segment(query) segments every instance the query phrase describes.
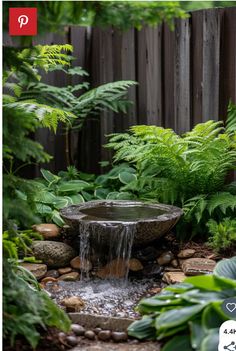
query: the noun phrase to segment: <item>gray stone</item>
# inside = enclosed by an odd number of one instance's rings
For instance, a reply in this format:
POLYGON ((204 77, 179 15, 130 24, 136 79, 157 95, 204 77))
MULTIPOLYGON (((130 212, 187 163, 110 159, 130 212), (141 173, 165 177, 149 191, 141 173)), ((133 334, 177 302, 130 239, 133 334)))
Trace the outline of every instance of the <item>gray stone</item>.
POLYGON ((36 278, 36 279, 40 280, 41 279, 46 275, 47 271, 47 266, 44 264, 26 263, 21 263, 20 265, 32 273, 36 278))
POLYGON ((163 281, 166 282, 168 284, 172 284, 179 283, 183 282, 187 277, 186 276, 183 272, 166 272, 165 274, 164 272, 163 281))
POLYGON ((33 253, 36 258, 37 259, 41 260, 48 266, 54 268, 59 268, 63 267, 68 266, 72 258, 76 256, 76 254, 73 248, 68 245, 61 242, 51 241, 35 241, 32 245, 32 247, 33 253))
POLYGON ((112 332, 112 339, 116 342, 122 342, 127 341, 128 337, 127 333, 125 332, 112 332))
POLYGON ((191 258, 184 260, 184 262, 182 264, 182 268, 184 273, 189 276, 199 275, 203 274, 207 274, 212 273, 215 267, 216 263, 214 260, 201 258, 191 258))
POLYGON ((51 270, 48 270, 46 274, 46 277, 58 278, 59 276, 59 272, 55 269, 51 270))
POLYGON ((78 341, 76 337, 74 336, 67 336, 65 340, 66 340, 66 344, 67 343, 71 346, 76 346, 78 343, 78 341))
POLYGON ((111 331, 109 330, 103 330, 98 333, 98 338, 103 341, 107 341, 110 340, 111 336, 111 331))
POLYGON ((133 321, 134 320, 130 318, 110 317, 92 314, 87 314, 80 312, 82 313, 69 313, 69 315, 73 323, 77 323, 82 325, 86 328, 98 328, 107 329, 115 331, 126 331, 128 327, 133 321))
MULTIPOLYGON (((82 204, 69 206, 61 210, 60 213, 65 222, 78 233, 81 227, 81 223, 85 223, 84 219, 86 219, 86 226, 90 233, 92 246, 96 249, 98 242, 97 238, 99 237, 99 246, 106 248, 112 237, 117 235, 123 228, 122 224, 118 229, 117 225, 104 226, 102 221, 98 220, 96 221, 95 217, 106 218, 106 213, 101 213, 100 209, 105 209, 116 206, 129 209, 129 207, 141 207, 145 206, 146 210, 150 210, 151 215, 146 218, 139 218, 136 220, 132 219, 132 223, 137 223, 136 227, 134 241, 134 245, 141 245, 149 243, 160 238, 167 233, 178 221, 183 212, 180 208, 169 205, 161 204, 145 204, 139 201, 115 200, 103 200, 99 201, 90 201, 82 204), (84 212, 89 209, 89 216, 84 212), (91 222, 89 219, 91 215, 91 222)), ((127 226, 129 222, 121 220, 118 222, 123 223, 127 226)), ((106 221, 107 223, 112 222, 112 219, 106 221)))
POLYGON ((80 297, 76 296, 70 296, 72 297, 64 298, 61 302, 61 304, 66 307, 67 312, 78 312, 84 308, 85 304, 83 300, 80 297))
POLYGON ((77 336, 83 336, 85 332, 85 328, 82 326, 78 324, 72 324, 71 327, 71 331, 77 336))
POLYGON ((185 250, 181 250, 178 254, 178 256, 177 254, 178 258, 189 258, 193 257, 193 256, 196 252, 196 250, 192 249, 183 249, 185 250))
POLYGON ((74 281, 78 280, 79 276, 79 273, 77 272, 72 272, 65 274, 61 275, 58 279, 58 281, 74 281))
POLYGON ((87 330, 84 334, 84 335, 87 339, 94 340, 96 337, 96 333, 95 335, 94 331, 90 330, 87 330))
POLYGON ((173 253, 171 251, 167 251, 167 252, 162 253, 160 257, 157 259, 157 263, 161 266, 169 264, 173 259, 174 257, 173 253))

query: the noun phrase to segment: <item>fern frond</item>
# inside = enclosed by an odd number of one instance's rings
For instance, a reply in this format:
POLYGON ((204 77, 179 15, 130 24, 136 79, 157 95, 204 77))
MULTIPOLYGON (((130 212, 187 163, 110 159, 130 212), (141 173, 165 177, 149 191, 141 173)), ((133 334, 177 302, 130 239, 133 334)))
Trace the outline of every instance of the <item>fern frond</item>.
POLYGON ((216 210, 218 209, 224 214, 228 213, 227 212, 227 210, 236 211, 236 195, 234 195, 228 192, 218 192, 218 193, 211 195, 208 201, 208 205, 207 209, 210 215, 216 210))
POLYGON ((72 118, 76 118, 76 117, 73 113, 56 108, 51 107, 51 106, 40 104, 36 102, 32 101, 17 101, 15 102, 14 102, 3 105, 3 109, 11 111, 18 110, 22 111, 26 114, 33 114, 40 122, 42 126, 50 128, 54 130, 55 133, 57 126, 58 122, 64 122, 68 121, 72 118))
POLYGON ((230 101, 228 107, 227 112, 226 127, 226 131, 227 133, 231 133, 236 132, 236 105, 234 104, 230 101))

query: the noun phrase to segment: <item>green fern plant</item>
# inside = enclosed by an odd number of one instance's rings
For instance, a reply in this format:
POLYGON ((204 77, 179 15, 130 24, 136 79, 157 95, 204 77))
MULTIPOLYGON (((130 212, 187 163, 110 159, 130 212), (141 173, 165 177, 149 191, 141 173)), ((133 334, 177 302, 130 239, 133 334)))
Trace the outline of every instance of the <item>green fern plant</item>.
POLYGON ((210 246, 217 252, 222 251, 229 249, 233 249, 236 245, 236 219, 225 218, 219 223, 218 223, 212 219, 208 221, 207 226, 209 230, 210 236, 210 237, 208 241, 210 246))
MULTIPOLYGON (((222 122, 209 121, 197 125, 189 132, 182 136, 177 135, 173 130, 154 126, 135 126, 130 128, 130 133, 122 133, 109 135, 109 143, 105 146, 115 151, 114 159, 115 163, 127 162, 136 169, 136 178, 119 189, 119 191, 130 193, 139 198, 146 201, 156 201, 173 204, 183 207, 185 215, 178 227, 181 237, 190 232, 194 235, 199 232, 206 230, 205 224, 211 218, 220 219, 224 216, 234 217, 236 212, 235 185, 225 186, 226 175, 236 167, 236 153, 235 132, 228 132, 222 122)), ((231 129, 233 124, 231 119, 231 129)))

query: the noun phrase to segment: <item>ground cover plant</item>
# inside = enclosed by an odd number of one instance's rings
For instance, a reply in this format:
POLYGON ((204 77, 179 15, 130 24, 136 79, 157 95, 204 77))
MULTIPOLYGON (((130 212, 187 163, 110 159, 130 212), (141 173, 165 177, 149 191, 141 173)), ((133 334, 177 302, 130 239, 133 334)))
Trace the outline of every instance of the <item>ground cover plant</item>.
POLYGON ((219 328, 221 324, 230 318, 221 310, 221 305, 224 299, 236 296, 236 257, 219 262, 214 271, 213 275, 197 276, 187 278, 182 284, 171 285, 167 287, 159 294, 151 298, 146 298, 140 301, 138 308, 139 312, 145 316, 140 320, 132 323, 128 329, 129 335, 133 336, 139 339, 155 339, 163 341, 164 345, 161 351, 177 351, 181 350, 190 351, 214 351, 218 349, 219 328))

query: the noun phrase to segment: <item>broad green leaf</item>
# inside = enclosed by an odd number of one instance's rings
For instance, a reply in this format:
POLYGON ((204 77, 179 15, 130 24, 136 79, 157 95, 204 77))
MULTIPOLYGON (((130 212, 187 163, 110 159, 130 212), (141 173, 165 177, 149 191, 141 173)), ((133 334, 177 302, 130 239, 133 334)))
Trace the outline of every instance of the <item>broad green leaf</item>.
POLYGON ((53 202, 54 207, 57 209, 61 209, 68 206, 73 204, 72 200, 68 197, 57 196, 55 200, 53 202))
POLYGON ((161 340, 176 334, 178 334, 184 331, 186 332, 187 326, 188 325, 183 324, 183 325, 173 328, 168 329, 164 329, 162 332, 157 334, 157 340, 161 340))
POLYGON ((83 196, 80 194, 76 195, 71 195, 70 198, 72 202, 72 204, 76 205, 77 204, 83 203, 85 202, 83 196))
POLYGON ((164 329, 169 328, 176 327, 186 322, 197 315, 205 306, 203 303, 202 305, 190 306, 177 309, 173 309, 163 313, 155 319, 155 326, 158 332, 160 332, 164 329))
POLYGON ((56 200, 56 196, 52 193, 48 191, 43 191, 45 190, 41 191, 40 191, 36 193, 35 198, 34 197, 35 202, 38 202, 48 204, 54 204, 52 203, 56 200))
POLYGON ((169 290, 169 291, 177 293, 181 293, 189 290, 193 288, 193 285, 188 283, 178 283, 180 284, 175 284, 167 286, 165 289, 165 290, 169 290))
POLYGON ((195 289, 182 294, 181 293, 181 298, 191 303, 201 304, 205 304, 207 302, 209 303, 221 299, 221 297, 220 293, 214 292, 200 291, 197 289, 195 289))
MULTIPOLYGON (((203 311, 202 318, 202 326, 206 329, 219 328, 221 324, 225 321, 225 318, 223 316, 223 312, 222 310, 222 315, 218 313, 218 311, 214 308, 214 304, 210 304, 210 305, 206 307, 207 308, 203 311)), ((219 303, 221 305, 223 301, 219 303)))
POLYGON ((18 198, 22 200, 27 201, 27 195, 21 191, 16 189, 15 192, 18 198))
POLYGON ((218 350, 219 338, 219 330, 217 327, 216 329, 212 329, 208 334, 203 340, 201 346, 200 351, 214 351, 218 350))
POLYGON ((129 335, 135 337, 139 339, 151 339, 155 338, 156 334, 156 331, 154 327, 154 321, 152 317, 148 317, 146 316, 139 320, 138 320, 132 323, 128 328, 128 330, 127 330, 129 335))
POLYGON ((40 214, 48 214, 52 213, 52 210, 50 206, 40 203, 36 203, 35 206, 36 208, 36 212, 40 214))
POLYGON ((116 198, 118 200, 130 200, 134 199, 134 195, 128 192, 122 192, 118 193, 118 194, 116 198))
POLYGON ((54 210, 52 213, 51 218, 52 221, 56 224, 61 227, 65 224, 58 211, 54 210))
POLYGON ((110 192, 110 190, 105 188, 97 188, 94 193, 95 197, 96 197, 100 199, 106 199, 107 196, 110 192))
POLYGON ((137 180, 137 176, 135 174, 127 172, 128 171, 124 171, 119 174, 119 178, 120 182, 124 184, 128 184, 132 182, 133 181, 137 180))
POLYGON ((119 192, 111 192, 107 195, 106 199, 110 199, 113 200, 117 199, 117 197, 119 194, 119 192))
POLYGON ((217 263, 213 273, 218 276, 227 278, 231 279, 236 280, 236 256, 229 259, 223 260, 217 263))
POLYGON ((49 171, 44 169, 41 169, 40 171, 42 174, 44 178, 49 184, 56 183, 61 179, 61 178, 53 174, 49 171))
POLYGON ((196 349, 197 350, 199 349, 202 341, 205 335, 205 332, 203 327, 201 323, 201 318, 189 321, 189 325, 191 333, 190 332, 191 345, 194 350, 196 349))
POLYGON ((234 287, 234 282, 230 280, 228 280, 224 278, 219 277, 215 277, 212 275, 200 275, 202 276, 198 276, 190 277, 185 279, 185 282, 188 283, 192 284, 194 287, 199 288, 203 290, 220 291, 223 289, 227 289, 232 288, 233 285, 234 287))
POLYGON ((190 343, 190 339, 189 335, 180 335, 174 337, 169 341, 165 344, 161 351, 192 351, 191 345, 190 343))
POLYGON ((77 192, 77 193, 84 189, 90 188, 90 184, 84 181, 80 180, 72 180, 70 181, 61 183, 58 187, 58 192, 62 193, 66 193, 77 192))

